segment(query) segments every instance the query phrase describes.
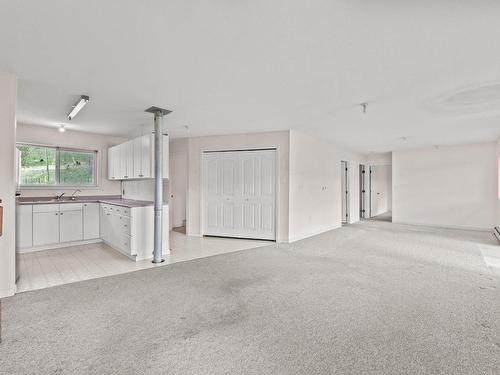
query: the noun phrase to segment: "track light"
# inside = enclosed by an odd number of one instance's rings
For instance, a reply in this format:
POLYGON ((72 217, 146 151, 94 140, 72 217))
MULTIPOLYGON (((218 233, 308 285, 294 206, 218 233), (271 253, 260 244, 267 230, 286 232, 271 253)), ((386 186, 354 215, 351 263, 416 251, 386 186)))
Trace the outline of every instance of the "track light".
POLYGON ((71 111, 68 115, 68 120, 72 120, 87 103, 89 100, 89 96, 81 95, 81 96, 78 102, 74 105, 72 110, 71 111))

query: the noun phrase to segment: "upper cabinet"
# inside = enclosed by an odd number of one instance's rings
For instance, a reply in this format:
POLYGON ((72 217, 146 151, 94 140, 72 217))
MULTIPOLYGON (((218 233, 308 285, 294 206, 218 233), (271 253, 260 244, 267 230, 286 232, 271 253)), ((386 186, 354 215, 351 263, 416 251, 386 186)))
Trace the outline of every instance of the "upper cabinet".
MULTIPOLYGON (((108 178, 111 180, 118 180, 139 179, 154 178, 154 134, 139 137, 108 149, 108 178)), ((168 135, 162 135, 163 145, 163 178, 169 178, 169 139, 168 135)))

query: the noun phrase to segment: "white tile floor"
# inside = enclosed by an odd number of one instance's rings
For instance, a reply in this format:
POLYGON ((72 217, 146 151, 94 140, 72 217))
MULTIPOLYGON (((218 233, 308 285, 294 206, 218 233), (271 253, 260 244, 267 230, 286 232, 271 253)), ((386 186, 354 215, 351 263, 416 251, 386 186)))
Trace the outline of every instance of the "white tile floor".
POLYGON ((150 260, 135 262, 131 260, 103 243, 69 247, 29 253, 20 254, 20 276, 17 286, 18 292, 40 289, 63 284, 113 275, 144 269, 166 265, 174 263, 252 248, 266 246, 273 243, 265 241, 244 240, 206 237, 189 237, 179 232, 170 232, 171 254, 165 257, 165 262, 159 265, 152 264, 150 260))

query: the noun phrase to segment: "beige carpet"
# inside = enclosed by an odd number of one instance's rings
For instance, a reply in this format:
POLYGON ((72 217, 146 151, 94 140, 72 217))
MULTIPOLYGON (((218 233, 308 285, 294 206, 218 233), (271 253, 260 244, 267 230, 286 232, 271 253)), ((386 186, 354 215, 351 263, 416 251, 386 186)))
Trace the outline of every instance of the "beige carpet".
POLYGON ((500 367, 500 286, 498 269, 486 267, 479 246, 496 244, 491 234, 430 229, 373 221, 366 221, 290 245, 276 245, 206 258, 143 271, 24 293, 3 301, 4 340, 0 347, 0 374, 347 374, 498 374, 500 367))

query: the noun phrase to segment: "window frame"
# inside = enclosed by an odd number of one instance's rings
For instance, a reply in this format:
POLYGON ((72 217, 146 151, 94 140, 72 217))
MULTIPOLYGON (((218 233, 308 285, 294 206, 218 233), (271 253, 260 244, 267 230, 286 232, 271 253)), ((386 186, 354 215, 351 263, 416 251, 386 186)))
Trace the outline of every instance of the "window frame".
POLYGON ((69 188, 92 189, 99 188, 99 151, 95 149, 89 149, 52 145, 32 143, 28 142, 16 142, 16 150, 18 146, 42 147, 46 148, 55 149, 56 153, 55 160, 55 184, 47 184, 25 185, 21 184, 21 158, 17 161, 19 170, 19 187, 21 190, 26 189, 54 189, 69 188), (93 169, 94 183, 89 185, 67 184, 62 184, 60 181, 60 151, 79 152, 94 153, 94 165, 93 169))

